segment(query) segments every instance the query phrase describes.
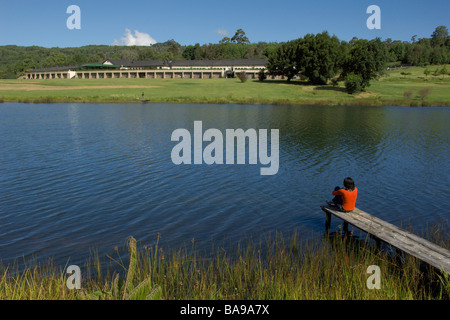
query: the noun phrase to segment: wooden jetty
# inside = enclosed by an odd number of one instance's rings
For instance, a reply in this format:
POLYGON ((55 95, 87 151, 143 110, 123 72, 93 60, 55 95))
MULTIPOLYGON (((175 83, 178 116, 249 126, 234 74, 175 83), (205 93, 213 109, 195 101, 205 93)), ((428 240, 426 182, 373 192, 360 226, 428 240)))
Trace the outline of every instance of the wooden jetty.
POLYGON ((333 207, 325 205, 321 207, 326 214, 326 230, 329 231, 331 219, 331 215, 338 217, 344 221, 344 231, 348 232, 348 223, 367 233, 377 241, 377 244, 382 241, 433 266, 450 274, 450 251, 405 230, 393 225, 370 214, 357 208, 350 212, 342 212, 333 207))

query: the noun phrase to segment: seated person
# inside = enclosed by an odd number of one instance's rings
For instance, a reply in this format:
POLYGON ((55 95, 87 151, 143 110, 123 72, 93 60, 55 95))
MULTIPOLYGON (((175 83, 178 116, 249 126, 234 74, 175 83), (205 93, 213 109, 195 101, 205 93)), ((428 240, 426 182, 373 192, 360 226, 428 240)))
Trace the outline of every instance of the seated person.
POLYGON ((344 188, 336 187, 332 193, 335 197, 332 200, 332 202, 328 202, 328 204, 337 207, 340 211, 348 212, 352 211, 355 207, 357 196, 358 189, 355 186, 353 179, 349 177, 344 179, 343 185, 344 183, 344 188))

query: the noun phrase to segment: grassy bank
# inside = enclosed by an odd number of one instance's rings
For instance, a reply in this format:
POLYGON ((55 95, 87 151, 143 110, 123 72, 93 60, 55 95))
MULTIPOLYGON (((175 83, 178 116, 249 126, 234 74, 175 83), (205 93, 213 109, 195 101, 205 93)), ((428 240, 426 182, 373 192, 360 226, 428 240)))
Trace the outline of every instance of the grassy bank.
MULTIPOLYGON (((450 106, 450 77, 446 75, 442 76, 424 75, 425 68, 419 67, 389 71, 377 81, 372 81, 366 92, 354 95, 350 95, 345 92, 343 84, 320 86, 310 85, 306 82, 294 80, 289 83, 282 80, 266 80, 262 82, 255 80, 249 80, 244 83, 237 79, 74 79, 36 80, 0 80, 0 102, 50 103, 55 102, 141 102, 143 92, 147 101, 152 102, 220 103, 304 105, 363 105, 418 106, 450 106)), ((438 67, 428 67, 432 70, 438 67)))
MULTIPOLYGON (((69 290, 66 285, 67 276, 62 269, 55 268, 51 262, 43 265, 30 264, 19 274, 16 266, 0 268, 0 299, 100 299, 147 298, 172 300, 181 299, 215 300, 220 299, 266 300, 319 299, 390 299, 431 299, 435 300, 448 299, 450 295, 450 278, 439 274, 410 256, 395 257, 386 249, 381 251, 374 249, 370 242, 336 235, 326 240, 304 244, 295 234, 291 236, 278 235, 263 239, 257 243, 247 242, 233 249, 219 248, 210 254, 202 255, 196 252, 194 241, 190 247, 173 250, 166 250, 155 245, 150 247, 140 246, 137 250, 133 248, 134 238, 129 238, 130 258, 125 261, 111 255, 105 262, 94 255, 82 268, 82 290, 69 290), (380 289, 368 289, 367 284, 368 277, 367 268, 372 265, 379 266, 381 273, 380 289), (119 269, 120 273, 102 268, 105 264, 119 269)), ((439 232, 433 231, 434 242, 449 248, 449 240, 439 232)))

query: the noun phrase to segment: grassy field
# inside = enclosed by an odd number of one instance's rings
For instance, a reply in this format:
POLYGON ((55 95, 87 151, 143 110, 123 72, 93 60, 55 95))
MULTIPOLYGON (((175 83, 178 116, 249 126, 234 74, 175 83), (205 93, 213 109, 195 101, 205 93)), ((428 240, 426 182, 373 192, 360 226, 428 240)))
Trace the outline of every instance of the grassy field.
MULTIPOLYGON (((347 94, 342 83, 335 86, 330 85, 320 86, 310 85, 306 82, 294 80, 289 83, 282 80, 266 80, 262 82, 255 80, 249 80, 243 83, 238 79, 105 79, 66 79, 44 80, 0 80, 0 102, 141 102, 143 92, 146 100, 150 102, 224 103, 263 104, 282 104, 305 105, 317 104, 330 105, 382 105, 405 106, 450 106, 450 76, 446 75, 442 76, 424 75, 425 68, 419 67, 411 67, 397 70, 388 71, 379 80, 371 82, 371 86, 364 92, 354 95, 347 94)), ((433 71, 437 68, 432 66, 428 68, 433 71)))
MULTIPOLYGON (((87 260, 85 266, 80 266, 82 275, 81 289, 69 290, 66 285, 68 276, 62 268, 56 268, 51 262, 42 265, 30 263, 21 273, 16 266, 0 267, 0 300, 68 300, 83 299, 94 300, 153 299, 176 300, 316 300, 340 300, 344 299, 363 300, 448 300, 450 295, 450 277, 426 266, 410 256, 394 256, 388 247, 379 251, 369 242, 338 234, 326 239, 325 244, 317 242, 304 243, 294 234, 290 236, 277 235, 263 239, 256 243, 249 241, 233 249, 218 248, 215 252, 203 255, 196 252, 193 240, 192 246, 174 250, 166 250, 156 245, 149 247, 137 245, 133 238, 128 239, 129 259, 123 261, 117 256, 110 256, 105 260, 95 255, 87 260), (380 267, 380 288, 368 288, 368 267, 373 265, 380 267)), ((449 241, 435 228, 431 233, 433 242, 448 248, 449 241)))

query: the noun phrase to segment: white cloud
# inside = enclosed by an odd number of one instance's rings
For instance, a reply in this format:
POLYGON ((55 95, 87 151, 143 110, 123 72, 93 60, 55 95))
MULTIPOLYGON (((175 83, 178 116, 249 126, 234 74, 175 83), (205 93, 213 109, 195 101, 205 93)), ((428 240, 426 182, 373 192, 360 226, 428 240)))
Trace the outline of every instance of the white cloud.
POLYGON ((224 29, 219 29, 215 31, 217 32, 216 33, 222 36, 226 36, 228 35, 228 31, 224 29))
POLYGON ((125 31, 124 36, 120 38, 120 40, 115 39, 112 45, 117 45, 134 46, 132 45, 141 46, 148 46, 156 43, 156 40, 152 38, 149 34, 142 32, 140 32, 137 30, 134 31, 134 36, 130 29, 126 28, 125 31))

